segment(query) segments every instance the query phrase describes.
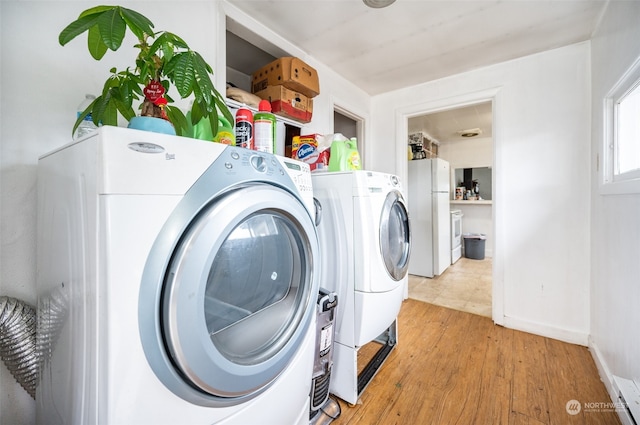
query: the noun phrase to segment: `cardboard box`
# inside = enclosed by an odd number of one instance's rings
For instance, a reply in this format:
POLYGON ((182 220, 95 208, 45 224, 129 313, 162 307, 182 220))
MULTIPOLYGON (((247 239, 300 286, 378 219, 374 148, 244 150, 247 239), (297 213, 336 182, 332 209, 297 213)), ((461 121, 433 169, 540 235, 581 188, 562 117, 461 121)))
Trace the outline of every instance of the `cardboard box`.
POLYGON ((317 96, 320 92, 318 75, 316 70, 298 58, 292 57, 282 57, 259 69, 252 74, 252 92, 256 94, 270 86, 282 85, 289 89, 296 91, 310 98, 317 96))
POLYGON ((289 89, 281 85, 269 86, 264 90, 255 93, 259 98, 268 100, 271 104, 272 110, 274 114, 289 118, 303 123, 307 123, 311 121, 313 109, 313 100, 298 92, 289 89))

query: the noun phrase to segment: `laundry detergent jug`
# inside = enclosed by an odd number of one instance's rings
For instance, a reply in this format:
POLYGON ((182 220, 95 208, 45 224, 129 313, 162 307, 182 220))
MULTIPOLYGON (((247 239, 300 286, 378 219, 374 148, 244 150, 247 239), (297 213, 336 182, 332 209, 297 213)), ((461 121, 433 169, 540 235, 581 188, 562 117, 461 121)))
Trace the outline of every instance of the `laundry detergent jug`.
POLYGON ((329 164, 329 171, 346 171, 361 170, 361 162, 359 153, 357 147, 357 142, 356 138, 352 138, 349 140, 334 140, 331 144, 329 164))
MULTIPOLYGON (((212 135, 209 117, 203 117, 197 124, 193 126, 192 135, 193 138, 209 141, 213 141, 230 145, 235 145, 235 136, 233 127, 224 116, 218 116, 218 131, 215 137, 212 135)), ((190 122, 190 116, 188 112, 187 117, 188 122, 190 122)))
POLYGON ((216 142, 225 144, 235 146, 235 135, 233 127, 229 121, 223 116, 218 116, 218 132, 213 140, 216 142))

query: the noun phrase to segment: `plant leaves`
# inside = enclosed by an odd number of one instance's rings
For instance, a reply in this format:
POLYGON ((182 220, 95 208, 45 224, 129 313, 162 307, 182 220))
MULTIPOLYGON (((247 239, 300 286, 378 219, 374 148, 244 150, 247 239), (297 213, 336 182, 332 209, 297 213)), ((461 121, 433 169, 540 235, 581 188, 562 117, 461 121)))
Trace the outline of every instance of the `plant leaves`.
MULTIPOLYGON (((212 69, 197 52, 191 51, 185 41, 177 35, 167 32, 153 33, 153 22, 137 12, 118 6, 98 6, 83 11, 77 20, 68 25, 59 35, 59 42, 63 46, 83 32, 88 31, 88 46, 90 54, 97 60, 103 58, 108 49, 116 50, 122 45, 128 27, 140 42, 134 46, 141 50, 135 61, 136 69, 131 72, 129 68, 119 72, 113 67, 112 74, 104 85, 102 93, 95 101, 91 111, 94 121, 107 125, 117 125, 118 113, 129 120, 136 115, 131 103, 143 96, 142 88, 152 79, 161 80, 165 89, 169 83, 174 86, 182 98, 195 97, 190 114, 186 118, 179 108, 167 105, 167 114, 171 115, 177 134, 187 134, 191 123, 197 123, 206 117, 210 120, 212 132, 217 134, 218 124, 218 117, 224 115, 230 122, 234 121, 232 114, 226 106, 225 99, 215 88, 210 77, 213 73, 212 69), (147 45, 148 38, 153 40, 152 46, 147 45)), ((167 93, 167 101, 174 102, 167 93)), ((77 121, 75 129, 81 121, 77 121)))
POLYGON ((152 57, 155 55, 162 57, 165 68, 167 63, 169 63, 173 57, 175 49, 172 38, 171 38, 169 33, 163 32, 158 33, 157 37, 150 47, 147 57, 152 57))
POLYGON ((234 123, 235 119, 231 113, 223 100, 217 97, 214 100, 214 101, 219 111, 221 111, 223 115, 228 121, 230 123, 234 123))
POLYGON ((178 107, 172 106, 167 105, 165 109, 168 117, 175 129, 178 136, 188 135, 187 131, 189 127, 187 120, 185 116, 182 111, 178 107))
POLYGON ((105 88, 101 96, 98 96, 95 100, 94 105, 92 109, 92 119, 94 120, 94 124, 97 120, 98 122, 102 121, 103 124, 109 124, 103 117, 104 111, 106 107, 107 99, 106 99, 109 95, 108 88, 105 88))
POLYGON ((184 49, 186 50, 190 50, 189 46, 187 44, 182 38, 175 34, 170 32, 164 32, 167 41, 178 48, 184 49))
POLYGON ((80 18, 95 14, 99 14, 105 11, 110 10, 114 8, 114 6, 110 6, 100 5, 101 6, 96 6, 92 8, 90 8, 82 12, 79 17, 80 18))
POLYGON ((214 90, 214 86, 209 76, 209 67, 201 56, 195 52, 191 52, 193 57, 193 70, 195 77, 195 82, 202 94, 205 101, 209 104, 213 104, 214 90))
POLYGON ((219 126, 217 113, 214 108, 214 111, 210 112, 209 115, 209 120, 211 127, 211 134, 215 136, 213 137, 215 138, 218 132, 218 128, 219 126))
POLYGON ((195 60, 202 65, 203 69, 204 67, 206 71, 209 74, 213 75, 213 71, 211 67, 198 52, 194 51, 193 50, 193 54, 195 55, 195 60))
POLYGON ((204 112, 199 102, 195 101, 194 102, 191 109, 191 124, 194 125, 198 123, 204 116, 204 112))
POLYGON ((136 114, 131 105, 131 103, 125 100, 119 99, 114 98, 114 103, 117 109, 124 118, 129 122, 136 114))
POLYGON ((184 98, 190 95, 192 91, 192 86, 196 77, 193 62, 193 56, 188 52, 183 52, 174 56, 174 57, 169 64, 169 69, 165 71, 168 76, 173 74, 173 82, 181 97, 184 98))
POLYGON ((103 119, 102 121, 104 125, 110 125, 117 126, 118 111, 117 106, 117 102, 111 97, 112 100, 106 104, 103 115, 103 119))
POLYGON ((127 24, 130 29, 136 36, 139 40, 143 40, 147 37, 152 37, 154 24, 147 18, 141 14, 133 10, 122 7, 120 9, 120 13, 122 17, 127 24))
POLYGON ((117 97, 117 89, 109 86, 105 83, 105 87, 101 96, 96 98, 92 112, 92 117, 95 123, 100 122, 104 125, 117 125, 117 108, 115 104, 114 95, 115 92, 117 97))
POLYGON ((59 43, 63 46, 88 29, 96 25, 99 16, 92 15, 81 17, 64 28, 59 35, 59 43))
POLYGON ((90 27, 88 33, 88 49, 91 55, 94 59, 99 60, 103 57, 108 49, 104 43, 100 34, 99 29, 97 25, 90 27))
POLYGON ((104 12, 100 15, 97 22, 103 42, 107 47, 113 51, 117 50, 121 45, 125 35, 126 29, 126 24, 124 20, 120 15, 118 6, 115 8, 104 12))
POLYGON ((72 135, 73 135, 80 124, 84 119, 92 110, 93 106, 95 103, 97 99, 94 99, 85 109, 78 117, 72 129, 72 135))

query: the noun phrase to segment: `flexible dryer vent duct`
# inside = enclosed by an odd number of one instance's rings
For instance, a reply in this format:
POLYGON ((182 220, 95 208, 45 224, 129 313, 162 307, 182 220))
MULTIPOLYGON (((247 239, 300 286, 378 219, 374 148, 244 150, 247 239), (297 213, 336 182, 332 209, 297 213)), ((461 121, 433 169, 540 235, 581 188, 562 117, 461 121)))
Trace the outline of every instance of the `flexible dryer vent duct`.
POLYGON ((38 358, 36 348, 36 314, 33 308, 20 300, 10 297, 0 296, 0 357, 14 377, 27 392, 35 399, 35 391, 38 379, 38 358))

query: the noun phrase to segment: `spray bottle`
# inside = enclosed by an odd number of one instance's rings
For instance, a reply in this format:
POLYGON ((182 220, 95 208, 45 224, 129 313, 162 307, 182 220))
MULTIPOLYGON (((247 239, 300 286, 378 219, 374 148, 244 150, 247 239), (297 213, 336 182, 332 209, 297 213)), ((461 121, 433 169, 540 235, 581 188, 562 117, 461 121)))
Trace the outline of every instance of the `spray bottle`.
POLYGON ((271 105, 269 101, 265 100, 261 100, 258 107, 259 111, 254 116, 254 123, 253 127, 254 131, 254 150, 271 153, 275 153, 276 127, 276 120, 275 115, 271 113, 271 105))
POLYGON ((243 107, 237 110, 235 120, 235 128, 236 146, 248 149, 253 149, 254 142, 253 125, 254 121, 253 114, 249 109, 243 107))

